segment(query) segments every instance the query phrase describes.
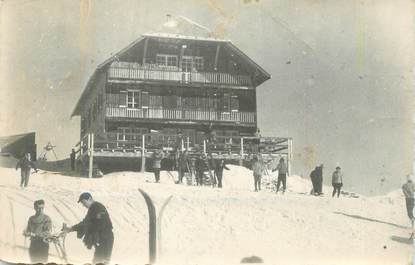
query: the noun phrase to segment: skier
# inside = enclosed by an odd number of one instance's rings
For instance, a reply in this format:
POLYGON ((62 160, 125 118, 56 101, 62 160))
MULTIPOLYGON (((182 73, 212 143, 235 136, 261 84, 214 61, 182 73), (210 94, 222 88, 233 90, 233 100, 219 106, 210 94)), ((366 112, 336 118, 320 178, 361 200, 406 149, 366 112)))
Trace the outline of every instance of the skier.
POLYGON ((162 150, 156 150, 153 155, 153 169, 155 177, 155 182, 158 183, 159 183, 160 179, 160 176, 161 162, 164 157, 164 154, 162 150))
POLYGON ((412 180, 411 174, 407 176, 407 181, 402 187, 403 192, 405 196, 407 213, 409 218, 410 219, 412 228, 414 228, 414 216, 413 212, 414 206, 414 196, 415 186, 412 180))
POLYGON ((339 197, 341 190, 341 189, 343 185, 343 174, 341 173, 341 169, 338 165, 332 175, 332 182, 333 190, 332 197, 334 197, 337 191, 337 197, 339 197))
POLYGON ((224 159, 219 159, 221 160, 216 161, 214 169, 216 177, 217 177, 218 184, 218 188, 222 188, 222 183, 223 171, 224 169, 229 170, 229 168, 227 167, 224 159))
POLYGON ((71 170, 74 171, 75 169, 75 164, 76 154, 74 149, 73 148, 70 154, 71 170))
POLYGON ((93 199, 91 193, 85 192, 80 195, 78 202, 82 203, 84 207, 88 208, 85 218, 79 223, 71 227, 66 228, 65 232, 77 231, 77 238, 82 238, 85 245, 89 250, 93 245, 95 249, 94 253, 93 264, 102 263, 109 264, 111 257, 114 242, 113 227, 109 214, 105 206, 93 199))
POLYGON ((38 200, 34 202, 34 206, 35 214, 29 218, 27 226, 23 233, 23 235, 30 238, 29 255, 32 263, 47 263, 48 259, 49 243, 44 239, 50 235, 52 224, 50 217, 44 214, 44 210, 45 202, 42 200, 38 200))
POLYGON ((29 180, 29 179, 31 168, 33 168, 36 172, 37 173, 38 171, 35 165, 31 160, 30 157, 30 153, 25 153, 24 157, 20 159, 16 165, 16 169, 17 171, 19 167, 21 170, 21 181, 20 186, 21 188, 26 187, 27 187, 29 180))
POLYGON ((278 193, 280 186, 280 185, 282 181, 283 187, 283 193, 285 193, 286 187, 286 181, 288 170, 287 166, 284 160, 284 158, 279 159, 279 163, 275 169, 272 171, 274 171, 278 170, 278 174, 277 187, 276 192, 278 193))
POLYGON ((257 155, 254 155, 252 161, 251 170, 252 168, 254 178, 255 192, 256 192, 259 190, 261 190, 261 179, 264 168, 263 164, 262 163, 258 158, 257 155))

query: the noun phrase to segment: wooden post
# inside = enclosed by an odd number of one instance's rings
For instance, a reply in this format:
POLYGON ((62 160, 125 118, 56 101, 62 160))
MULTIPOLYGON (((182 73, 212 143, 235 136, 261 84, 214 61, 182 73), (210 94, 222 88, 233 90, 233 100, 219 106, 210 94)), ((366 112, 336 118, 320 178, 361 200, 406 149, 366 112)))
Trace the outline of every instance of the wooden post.
POLYGON ((80 142, 80 156, 82 159, 83 151, 83 137, 80 142))
POLYGON ((182 137, 181 142, 181 150, 183 153, 184 149, 184 141, 182 137))
POLYGON ((145 171, 145 164, 146 160, 145 155, 145 134, 143 134, 142 137, 142 152, 141 156, 142 154, 141 165, 141 172, 144 173, 145 171))
POLYGON ((187 145, 186 150, 189 151, 190 144, 189 137, 187 137, 187 145))
POLYGON ((220 48, 221 47, 220 44, 218 44, 216 50, 214 65, 214 70, 217 71, 218 60, 220 48))
POLYGON ((240 154, 240 160, 239 162, 240 166, 243 166, 244 150, 244 148, 243 143, 244 145, 243 137, 241 137, 241 141, 240 145, 241 143, 240 154))
POLYGON ((93 168, 93 161, 94 143, 94 134, 92 133, 88 135, 89 149, 89 172, 88 177, 91 178, 92 178, 93 168))
POLYGON ((292 154, 291 145, 291 139, 287 139, 287 158, 288 176, 292 175, 291 174, 291 152, 292 154))
POLYGON ((206 153, 206 140, 203 140, 203 152, 206 153))

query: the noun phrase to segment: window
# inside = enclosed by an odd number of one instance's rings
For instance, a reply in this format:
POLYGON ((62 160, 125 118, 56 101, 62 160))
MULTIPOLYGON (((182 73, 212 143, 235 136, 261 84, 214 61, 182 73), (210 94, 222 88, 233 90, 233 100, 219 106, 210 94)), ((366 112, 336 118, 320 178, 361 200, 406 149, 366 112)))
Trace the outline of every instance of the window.
POLYGON ((192 70, 192 64, 193 62, 192 57, 188 56, 183 56, 182 59, 182 71, 187 72, 191 72, 192 70))
POLYGON ((162 66, 173 66, 177 67, 177 62, 178 60, 176 55, 158 54, 156 57, 156 64, 162 66))
POLYGON ((140 91, 127 91, 127 107, 130 108, 139 108, 140 106, 140 91))
POLYGON ((128 138, 128 134, 131 133, 131 129, 127 127, 119 127, 117 130, 117 140, 120 141, 126 141, 128 138))
POLYGON ((194 57, 193 59, 194 67, 199 71, 203 71, 204 67, 204 61, 203 57, 194 57))
POLYGON ((199 71, 203 71, 204 67, 204 59, 203 57, 195 56, 196 57, 190 56, 183 56, 182 59, 182 71, 188 72, 196 70, 199 71))

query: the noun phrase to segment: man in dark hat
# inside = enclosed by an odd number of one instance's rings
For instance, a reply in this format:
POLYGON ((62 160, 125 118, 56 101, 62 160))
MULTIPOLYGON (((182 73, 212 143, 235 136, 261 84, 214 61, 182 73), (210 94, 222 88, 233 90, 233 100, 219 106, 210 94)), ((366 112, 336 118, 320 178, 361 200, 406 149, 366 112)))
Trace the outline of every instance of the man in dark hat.
POLYGON ((45 202, 42 200, 38 200, 34 202, 35 215, 31 216, 28 221, 27 228, 24 230, 23 235, 30 238, 29 255, 32 263, 47 263, 48 259, 49 244, 44 240, 48 235, 49 237, 52 227, 52 223, 50 217, 44 214, 44 210, 45 202))
POLYGON ((66 232, 76 231, 78 238, 83 238, 83 241, 89 250, 93 245, 95 249, 93 261, 94 264, 101 263, 107 264, 110 262, 114 241, 113 228, 111 220, 105 206, 93 199, 91 193, 85 192, 80 195, 78 202, 82 203, 82 205, 88 209, 88 211, 84 219, 79 223, 67 229, 66 232))

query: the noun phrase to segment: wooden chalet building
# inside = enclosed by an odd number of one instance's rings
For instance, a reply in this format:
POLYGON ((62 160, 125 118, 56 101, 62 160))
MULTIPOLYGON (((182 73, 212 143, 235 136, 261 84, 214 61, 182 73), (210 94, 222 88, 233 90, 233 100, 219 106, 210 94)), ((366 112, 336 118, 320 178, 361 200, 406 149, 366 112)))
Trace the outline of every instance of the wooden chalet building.
MULTIPOLYGON (((231 41, 212 38, 192 37, 174 34, 158 34, 144 34, 127 47, 97 67, 87 84, 72 114, 81 117, 81 143, 80 154, 84 156, 94 155, 94 160, 98 163, 106 158, 132 158, 149 157, 154 149, 176 150, 178 144, 180 149, 187 149, 192 153, 206 151, 229 158, 240 159, 254 151, 252 146, 257 130, 257 113, 256 88, 270 78, 269 74, 239 49, 231 41)), ((290 138, 264 138, 259 141, 264 143, 262 151, 266 153, 288 155, 290 151, 290 138)))

